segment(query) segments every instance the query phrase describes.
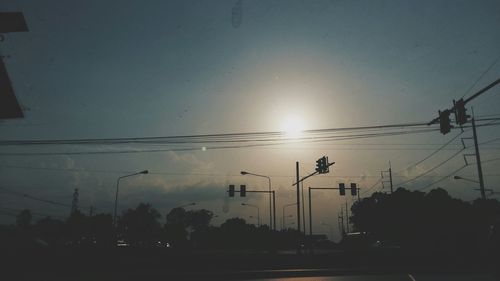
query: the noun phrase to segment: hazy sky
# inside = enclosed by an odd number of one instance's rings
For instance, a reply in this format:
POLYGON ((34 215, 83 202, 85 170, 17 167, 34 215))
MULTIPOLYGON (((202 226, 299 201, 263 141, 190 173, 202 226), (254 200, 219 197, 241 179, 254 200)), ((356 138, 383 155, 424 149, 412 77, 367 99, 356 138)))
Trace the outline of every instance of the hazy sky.
MULTIPOLYGON (((232 25, 232 10, 238 1, 181 0, 177 1, 2 1, 0 11, 23 11, 30 29, 28 33, 7 34, 0 46, 17 96, 25 109, 25 120, 5 120, 0 123, 0 139, 60 139, 162 136, 239 132, 281 131, 289 120, 299 120, 305 129, 314 129, 430 121, 437 116, 437 110, 451 107, 453 98, 466 97, 500 77, 500 64, 494 64, 500 57, 500 1, 309 1, 289 0, 275 1, 241 0, 241 25, 232 25)), ((241 208, 240 203, 246 202, 260 205, 263 221, 267 222, 267 200, 261 196, 228 199, 225 192, 228 184, 245 184, 254 189, 267 189, 266 179, 239 176, 239 171, 246 170, 272 176, 273 187, 278 190, 277 207, 279 219, 283 205, 294 201, 294 193, 290 185, 294 176, 295 161, 300 161, 303 174, 314 171, 315 160, 325 154, 335 163, 330 175, 311 178, 305 186, 333 186, 340 182, 357 182, 362 189, 372 186, 391 162, 394 173, 394 186, 439 164, 461 148, 460 137, 432 158, 409 170, 405 168, 427 156, 458 133, 454 131, 445 136, 437 132, 416 135, 323 143, 311 143, 255 148, 177 152, 92 155, 0 156, 0 184, 6 188, 69 204, 74 188, 79 188, 81 207, 95 206, 98 212, 111 212, 117 176, 147 168, 156 173, 122 180, 119 209, 131 207, 142 201, 150 202, 164 214, 173 207, 192 202, 217 214, 216 225, 229 217, 253 215, 254 210, 241 208)), ((337 225, 336 216, 343 199, 336 192, 316 192, 315 197, 315 232, 328 232, 319 221, 337 225)), ((13 196, 0 190, 0 206, 20 209, 28 207, 41 213, 67 215, 67 209, 13 196)), ((477 116, 500 114, 500 86, 471 102, 477 116)), ((416 190, 464 165, 464 159, 459 155, 439 168, 405 187, 416 190)), ((479 197, 474 184, 446 179, 435 186, 444 187, 454 196, 469 200, 479 197)), ((50 147, 32 148, 1 146, 0 152, 93 150, 85 147, 50 147)), ((490 162, 483 167, 487 187, 499 189, 498 162, 490 162)), ((483 160, 499 158, 498 141, 480 147, 483 160)), ((500 137, 498 126, 478 129, 480 143, 500 137)), ((465 177, 478 178, 474 165, 459 172, 465 177)), ((12 218, 3 215, 1 221, 12 222, 12 218)), ((97 147, 106 151, 113 147, 97 147)), ((462 137, 471 137, 469 130, 462 137)))

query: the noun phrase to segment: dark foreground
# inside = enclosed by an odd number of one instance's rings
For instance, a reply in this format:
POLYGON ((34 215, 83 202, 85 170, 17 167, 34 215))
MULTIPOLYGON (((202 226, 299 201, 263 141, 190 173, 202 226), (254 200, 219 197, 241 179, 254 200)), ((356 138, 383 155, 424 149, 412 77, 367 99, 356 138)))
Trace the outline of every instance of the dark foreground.
POLYGON ((313 277, 317 280, 472 280, 500 280, 500 270, 497 258, 467 256, 452 254, 424 254, 365 252, 349 253, 337 251, 298 255, 290 252, 286 253, 230 252, 199 251, 179 252, 168 249, 144 249, 122 248, 104 250, 100 249, 66 249, 11 250, 2 252, 2 280, 187 280, 241 280, 301 277, 313 277), (317 278, 324 276, 344 276, 340 279, 317 278), (345 278, 349 276, 355 279, 345 278), (433 279, 437 276, 442 278, 433 279))

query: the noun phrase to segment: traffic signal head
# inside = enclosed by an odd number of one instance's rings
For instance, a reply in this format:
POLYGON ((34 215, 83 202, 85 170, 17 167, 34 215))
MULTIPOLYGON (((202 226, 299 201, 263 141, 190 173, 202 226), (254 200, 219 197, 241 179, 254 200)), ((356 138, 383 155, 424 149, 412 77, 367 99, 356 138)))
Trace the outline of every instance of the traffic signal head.
POLYGON ((345 184, 343 183, 339 183, 339 194, 342 196, 346 195, 345 194, 345 184))
POLYGON ((246 185, 240 185, 240 196, 242 197, 246 197, 246 185))
POLYGON ((229 192, 229 197, 234 197, 235 190, 235 186, 233 185, 229 185, 228 194, 229 192))
POLYGON ((467 115, 467 110, 465 107, 465 103, 463 99, 461 99, 457 101, 454 101, 455 115, 456 122, 458 125, 462 125, 466 123, 467 122, 470 115, 467 115))
POLYGON ((351 183, 351 194, 352 196, 356 196, 357 194, 357 184, 355 183, 351 183))
POLYGON ((442 134, 446 134, 450 132, 451 128, 453 128, 453 127, 450 123, 450 110, 445 110, 443 111, 439 111, 440 133, 441 132, 442 134))
POLYGON ((317 160, 316 163, 316 172, 321 173, 322 169, 322 158, 321 158, 317 160))
POLYGON ((320 174, 327 173, 329 172, 328 163, 328 157, 324 156, 322 157, 316 161, 316 172, 318 172, 320 174))

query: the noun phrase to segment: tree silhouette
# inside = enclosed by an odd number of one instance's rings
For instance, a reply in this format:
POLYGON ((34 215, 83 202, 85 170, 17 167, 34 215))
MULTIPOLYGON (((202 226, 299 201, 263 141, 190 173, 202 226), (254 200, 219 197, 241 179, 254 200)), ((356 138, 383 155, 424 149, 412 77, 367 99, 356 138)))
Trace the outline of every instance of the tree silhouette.
POLYGON ((186 211, 187 226, 192 228, 195 231, 199 231, 208 228, 208 227, 213 216, 212 212, 205 209, 201 209, 199 210, 191 210, 187 212, 186 211))
POLYGON ((74 210, 70 215, 66 221, 65 225, 67 238, 70 245, 77 246, 75 245, 89 244, 89 236, 87 224, 87 219, 85 215, 78 210, 74 210))
POLYGON ((31 211, 27 209, 23 209, 17 216, 16 221, 17 226, 22 229, 26 229, 31 225, 32 217, 31 211))
POLYGON ((192 243, 198 246, 207 242, 208 236, 214 231, 209 231, 209 227, 213 214, 211 211, 203 209, 199 210, 193 210, 187 211, 182 208, 174 208, 166 215, 166 223, 164 228, 167 241, 175 247, 183 247, 187 246, 188 238, 188 234, 190 233, 190 239, 192 243))
POLYGON ((166 223, 164 227, 165 240, 175 248, 182 248, 186 247, 188 243, 187 236, 188 233, 186 229, 187 227, 187 215, 185 209, 181 208, 173 208, 166 216, 166 223))
POLYGON ((152 246, 155 242, 160 240, 161 234, 161 228, 158 220, 161 216, 160 213, 149 204, 140 203, 135 209, 129 209, 123 212, 119 220, 118 224, 120 232, 125 240, 134 246, 152 246))
POLYGON ((48 245, 48 246, 55 247, 63 246, 65 244, 64 237, 65 227, 65 223, 59 220, 53 219, 51 217, 47 217, 37 221, 34 227, 37 238, 44 242, 41 242, 48 245))
POLYGON ((350 219, 356 231, 364 231, 374 233, 380 239, 399 242, 406 248, 416 252, 423 251, 455 253, 471 253, 478 250, 480 246, 488 237, 489 229, 494 223, 495 219, 500 213, 500 203, 495 200, 477 200, 472 203, 453 198, 444 189, 438 188, 425 193, 418 191, 409 191, 399 187, 393 194, 375 193, 370 197, 354 203, 351 209, 352 216, 350 219))
POLYGON ((101 247, 108 247, 113 245, 114 238, 113 231, 113 222, 111 214, 98 214, 93 216, 92 216, 87 219, 87 224, 89 236, 94 246, 101 247))

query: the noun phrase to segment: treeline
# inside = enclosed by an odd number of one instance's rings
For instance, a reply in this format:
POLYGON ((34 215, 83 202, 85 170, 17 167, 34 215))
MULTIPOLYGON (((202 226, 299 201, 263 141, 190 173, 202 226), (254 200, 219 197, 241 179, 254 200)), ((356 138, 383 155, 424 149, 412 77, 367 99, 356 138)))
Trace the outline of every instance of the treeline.
POLYGON ((399 187, 393 194, 375 193, 371 196, 353 204, 351 221, 355 230, 373 233, 382 239, 398 243, 403 248, 416 252, 430 252, 428 251, 455 253, 475 253, 499 251, 500 219, 500 202, 493 199, 479 200, 468 202, 451 197, 444 189, 438 188, 426 193, 418 191, 409 191, 399 187))
POLYGON ((0 227, 0 244, 2 248, 13 248, 40 247, 44 248, 77 247, 109 248, 119 246, 141 248, 149 248, 156 247, 178 249, 243 249, 272 250, 296 247, 299 236, 295 230, 290 229, 279 232, 271 231, 267 225, 257 227, 240 218, 232 218, 227 220, 218 227, 210 225, 214 216, 212 212, 204 209, 194 210, 186 210, 182 208, 174 208, 167 214, 164 223, 160 222, 162 217, 160 213, 149 204, 140 203, 136 208, 125 210, 117 219, 116 228, 113 224, 113 217, 109 214, 99 214, 88 216, 76 210, 65 221, 47 217, 34 222, 30 210, 24 210, 19 213, 16 225, 0 227))

